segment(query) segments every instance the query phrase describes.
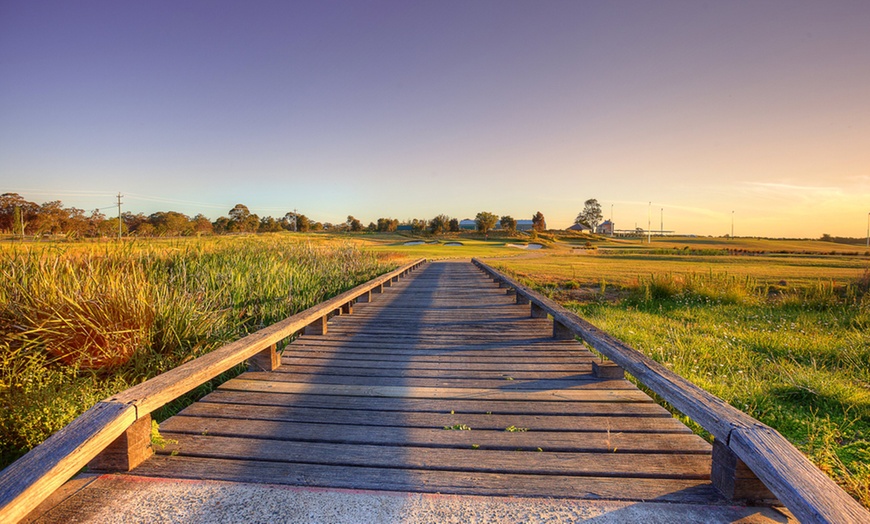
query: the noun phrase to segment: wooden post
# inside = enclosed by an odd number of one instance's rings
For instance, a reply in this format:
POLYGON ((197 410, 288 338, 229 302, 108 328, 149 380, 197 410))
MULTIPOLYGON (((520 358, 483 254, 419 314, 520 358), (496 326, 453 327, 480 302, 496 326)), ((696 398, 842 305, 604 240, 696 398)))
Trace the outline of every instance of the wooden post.
POLYGON ((248 360, 248 371, 272 371, 280 367, 280 358, 277 352, 277 344, 272 344, 267 348, 251 357, 248 360))
POLYGON ((392 280, 390 279, 391 280, 386 280, 382 285, 384 288, 393 286, 392 285, 392 280))
POLYGON ((93 459, 88 464, 89 469, 100 471, 130 471, 152 455, 153 451, 151 445, 151 415, 147 414, 133 423, 129 428, 93 459))
POLYGON ((595 359, 592 363, 593 374, 596 378, 609 379, 624 379, 624 370, 614 362, 610 361, 603 361, 599 359, 595 359))
POLYGON ((521 305, 525 305, 530 303, 530 300, 526 297, 518 293, 517 292, 516 299, 516 304, 521 305))
POLYGON ((547 318, 547 312, 541 307, 538 304, 531 302, 530 314, 531 318, 547 318))
POLYGON ((391 278, 391 281, 394 282, 398 282, 399 278, 399 276, 395 276, 391 278))
POLYGON ((383 293, 384 289, 384 285, 383 284, 379 284, 379 285, 372 289, 371 293, 380 294, 378 293, 383 293))
POLYGON ((553 338, 557 340, 574 340, 575 334, 567 327, 554 319, 553 324, 553 338))
POLYGON ((304 332, 305 335, 325 335, 327 332, 327 322, 328 320, 326 314, 305 327, 304 332))
POLYGON ((723 494, 728 500, 737 501, 776 500, 776 497, 738 457, 723 443, 719 440, 715 440, 713 444, 712 458, 711 481, 715 488, 723 494))
POLYGON ((342 315, 348 315, 352 314, 353 310, 353 302, 349 302, 342 305, 340 310, 342 315))
POLYGON ((372 296, 372 291, 367 291, 369 292, 364 293, 358 297, 357 301, 361 303, 367 303, 371 302, 372 296))

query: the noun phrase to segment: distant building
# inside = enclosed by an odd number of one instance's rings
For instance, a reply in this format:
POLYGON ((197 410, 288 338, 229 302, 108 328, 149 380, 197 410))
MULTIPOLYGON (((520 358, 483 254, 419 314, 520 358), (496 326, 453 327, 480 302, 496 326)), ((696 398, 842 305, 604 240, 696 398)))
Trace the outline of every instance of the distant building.
POLYGON ((585 232, 592 232, 592 229, 590 227, 580 223, 576 223, 568 228, 567 229, 568 231, 585 232))
POLYGON ((614 224, 609 220, 605 220, 604 222, 597 226, 595 232, 598 234, 611 236, 614 232, 614 224))

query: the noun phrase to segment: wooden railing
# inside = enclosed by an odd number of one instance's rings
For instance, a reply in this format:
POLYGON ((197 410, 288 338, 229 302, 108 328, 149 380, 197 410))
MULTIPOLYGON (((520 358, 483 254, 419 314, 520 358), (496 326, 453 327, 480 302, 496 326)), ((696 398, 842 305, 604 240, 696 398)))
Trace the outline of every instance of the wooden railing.
POLYGON ((740 411, 594 326, 558 304, 475 258, 474 263, 509 293, 515 293, 518 305, 530 303, 530 316, 541 318, 552 316, 554 338, 566 339, 577 337, 612 362, 597 362, 604 373, 612 373, 612 367, 619 366, 678 410, 696 422, 715 437, 713 446, 712 483, 730 500, 761 500, 771 498, 770 491, 803 523, 870 523, 870 513, 813 464, 778 432, 740 411))
POLYGON ((60 486, 87 465, 99 470, 128 471, 150 456, 151 412, 246 360, 251 367, 270 371, 280 365, 276 344, 302 330, 308 333, 325 333, 329 315, 351 313, 354 302, 369 302, 375 294, 426 262, 422 259, 392 271, 277 323, 242 338, 100 402, 0 473, 0 523, 15 523, 22 519, 60 486))

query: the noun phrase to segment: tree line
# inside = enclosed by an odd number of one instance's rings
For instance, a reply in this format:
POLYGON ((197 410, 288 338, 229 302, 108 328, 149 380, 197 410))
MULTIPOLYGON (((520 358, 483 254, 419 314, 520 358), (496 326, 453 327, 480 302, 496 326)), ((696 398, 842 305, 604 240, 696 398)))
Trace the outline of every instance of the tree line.
MULTIPOLYGON (((394 232, 402 228, 417 233, 443 234, 460 232, 462 228, 459 219, 440 214, 431 219, 408 219, 404 221, 389 217, 381 217, 365 226, 359 219, 349 215, 345 222, 336 224, 315 221, 303 214, 290 212, 279 218, 268 216, 260 217, 243 204, 236 204, 227 214, 213 221, 201 214, 192 217, 176 211, 161 211, 150 214, 123 212, 120 218, 120 232, 125 235, 145 237, 160 236, 183 236, 240 233, 256 233, 286 231, 307 232, 311 231, 394 232)), ((29 235, 35 236, 52 235, 71 237, 111 237, 119 234, 119 220, 117 216, 109 217, 99 209, 89 212, 73 207, 66 207, 58 200, 38 204, 28 201, 16 193, 0 194, 0 231, 20 236, 29 235)), ((499 216, 490 212, 479 212, 474 220, 475 229, 486 235, 498 225, 504 230, 515 234, 518 221, 509 215, 499 216)), ((536 231, 547 230, 545 217, 539 210, 532 218, 532 229, 536 231)))

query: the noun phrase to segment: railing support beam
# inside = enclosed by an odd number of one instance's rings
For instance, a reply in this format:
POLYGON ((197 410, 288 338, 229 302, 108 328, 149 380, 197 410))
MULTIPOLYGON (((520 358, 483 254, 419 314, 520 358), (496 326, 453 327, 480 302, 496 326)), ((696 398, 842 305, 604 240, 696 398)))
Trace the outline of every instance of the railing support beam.
POLYGON ((153 454, 151 443, 151 436, 152 422, 151 415, 148 414, 137 420, 129 427, 107 447, 88 463, 88 467, 93 470, 111 472, 123 472, 130 471, 143 462, 153 454))
POLYGON ((575 336, 574 332, 569 328, 560 322, 553 320, 553 338, 557 340, 574 340, 575 336))
POLYGON ((711 481, 715 488, 729 500, 734 501, 749 501, 772 500, 777 498, 737 456, 728 446, 719 440, 715 440, 713 444, 712 459, 711 481))
POLYGON ((598 359, 592 361, 592 365, 593 374, 596 378, 609 379, 624 379, 625 377, 623 368, 622 368, 612 361, 605 361, 598 359))
POLYGON ((327 327, 328 317, 324 315, 305 327, 304 332, 305 335, 323 335, 327 334, 327 327))
POLYGON ((277 344, 272 344, 267 348, 248 359, 248 371, 272 371, 280 367, 280 357, 277 352, 277 344))

